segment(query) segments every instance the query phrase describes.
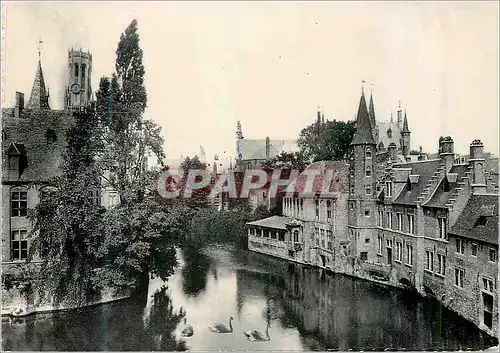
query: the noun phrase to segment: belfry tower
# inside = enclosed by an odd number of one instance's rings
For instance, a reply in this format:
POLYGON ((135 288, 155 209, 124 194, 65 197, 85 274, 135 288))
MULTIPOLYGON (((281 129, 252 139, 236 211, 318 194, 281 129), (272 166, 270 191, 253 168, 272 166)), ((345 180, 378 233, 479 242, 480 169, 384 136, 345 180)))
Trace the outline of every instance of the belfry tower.
POLYGON ((68 52, 68 84, 65 95, 65 109, 72 110, 80 110, 89 105, 92 95, 91 83, 92 61, 92 55, 88 52, 84 52, 81 50, 74 50, 71 48, 68 52))

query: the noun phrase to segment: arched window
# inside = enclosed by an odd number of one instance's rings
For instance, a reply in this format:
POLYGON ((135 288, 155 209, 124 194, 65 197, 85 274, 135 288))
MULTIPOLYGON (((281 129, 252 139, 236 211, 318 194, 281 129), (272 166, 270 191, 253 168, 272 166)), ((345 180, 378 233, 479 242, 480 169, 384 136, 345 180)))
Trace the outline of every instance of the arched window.
POLYGON ((74 69, 75 74, 75 78, 78 78, 79 74, 79 67, 77 63, 75 63, 74 65, 75 71, 74 69))
POLYGON ((86 66, 87 65, 83 64, 81 66, 81 88, 84 89, 85 87, 85 81, 86 77, 85 74, 86 66))
POLYGON ((371 195, 372 193, 372 189, 370 184, 367 184, 365 187, 366 196, 367 195, 371 195))
POLYGON ((46 132, 46 140, 47 144, 51 144, 55 143, 57 138, 55 133, 54 130, 50 129, 49 128, 46 132))
POLYGON ((372 170, 371 166, 366 166, 365 170, 365 174, 368 178, 369 177, 372 175, 372 170))
POLYGON ((248 169, 251 169, 252 167, 251 161, 250 163, 249 161, 247 165, 248 169))
POLYGON ((300 231, 296 230, 294 232, 294 242, 299 242, 299 232, 300 231))
POLYGON ((367 147, 365 151, 365 157, 368 158, 372 158, 372 151, 370 147, 367 147))

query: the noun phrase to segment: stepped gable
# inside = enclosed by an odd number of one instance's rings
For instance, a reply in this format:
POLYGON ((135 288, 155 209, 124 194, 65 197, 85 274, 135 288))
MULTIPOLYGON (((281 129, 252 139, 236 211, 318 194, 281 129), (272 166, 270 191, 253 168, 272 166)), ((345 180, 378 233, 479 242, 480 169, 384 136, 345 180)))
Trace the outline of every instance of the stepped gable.
POLYGON ((465 172, 469 171, 468 170, 468 165, 460 164, 462 165, 453 165, 448 174, 441 181, 430 200, 423 205, 425 207, 442 208, 446 208, 449 201, 457 194, 461 187, 462 178, 466 176, 465 172))
POLYGON ((404 168, 411 168, 410 175, 419 175, 418 182, 409 186, 407 183, 399 195, 393 202, 395 204, 409 205, 414 206, 416 203, 419 196, 424 190, 426 186, 440 166, 441 160, 438 159, 434 160, 429 160, 410 163, 394 164, 393 169, 404 168))

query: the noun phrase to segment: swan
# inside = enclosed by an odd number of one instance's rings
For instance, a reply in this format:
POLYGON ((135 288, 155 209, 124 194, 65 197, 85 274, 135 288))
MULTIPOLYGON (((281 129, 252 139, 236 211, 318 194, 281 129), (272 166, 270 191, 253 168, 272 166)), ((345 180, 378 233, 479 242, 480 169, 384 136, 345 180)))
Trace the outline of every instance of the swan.
POLYGON ((266 329, 266 335, 264 336, 263 334, 256 330, 251 330, 245 331, 243 332, 246 337, 247 337, 249 341, 270 341, 269 331, 270 325, 270 323, 268 323, 266 329))
POLYGON ((213 332, 220 333, 231 333, 233 332, 232 321, 235 319, 232 317, 230 317, 229 322, 229 328, 225 325, 221 323, 215 323, 210 326, 209 325, 209 329, 213 332))
POLYGON ((193 326, 189 324, 186 325, 186 318, 184 318, 184 323, 185 327, 181 332, 181 337, 189 337, 193 336, 194 332, 193 326))

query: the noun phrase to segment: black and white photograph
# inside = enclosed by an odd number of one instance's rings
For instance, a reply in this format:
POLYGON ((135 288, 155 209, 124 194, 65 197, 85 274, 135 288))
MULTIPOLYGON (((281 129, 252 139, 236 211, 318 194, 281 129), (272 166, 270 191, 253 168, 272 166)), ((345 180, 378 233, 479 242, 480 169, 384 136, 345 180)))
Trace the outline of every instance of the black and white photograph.
POLYGON ((470 351, 499 351, 499 2, 489 1, 1 1, 1 281, 1 351, 470 351))

